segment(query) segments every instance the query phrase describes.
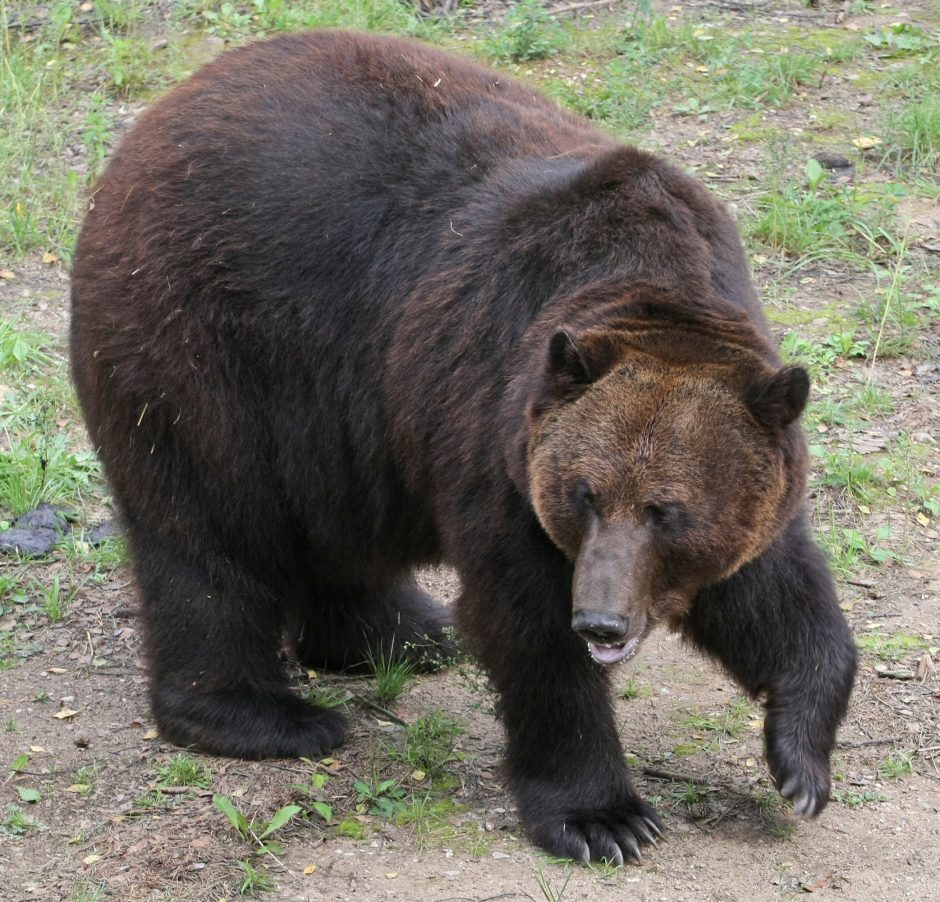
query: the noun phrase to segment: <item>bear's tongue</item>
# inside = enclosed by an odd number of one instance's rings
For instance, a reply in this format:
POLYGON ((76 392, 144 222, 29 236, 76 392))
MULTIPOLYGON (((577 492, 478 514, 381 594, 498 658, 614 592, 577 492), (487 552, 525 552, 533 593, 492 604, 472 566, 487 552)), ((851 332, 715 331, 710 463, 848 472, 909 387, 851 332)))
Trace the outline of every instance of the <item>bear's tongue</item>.
POLYGON ((588 642, 588 648, 592 657, 599 663, 609 665, 618 663, 632 656, 637 650, 639 643, 639 637, 635 637, 628 642, 607 645, 588 642))

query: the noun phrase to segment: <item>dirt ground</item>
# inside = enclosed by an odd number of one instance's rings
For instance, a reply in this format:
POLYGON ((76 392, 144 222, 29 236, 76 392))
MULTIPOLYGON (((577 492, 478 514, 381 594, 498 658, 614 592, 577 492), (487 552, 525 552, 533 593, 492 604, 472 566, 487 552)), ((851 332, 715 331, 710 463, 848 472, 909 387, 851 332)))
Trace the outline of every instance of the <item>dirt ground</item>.
MULTIPOLYGON (((867 645, 834 762, 835 798, 819 819, 802 823, 779 802, 763 761, 759 706, 743 707, 735 684, 669 634, 656 633, 613 680, 631 696, 616 699, 618 724, 642 794, 654 800, 667 829, 667 838, 636 867, 584 868, 549 859, 526 842, 499 769, 503 735, 492 710, 494 700, 470 666, 417 678, 387 712, 374 704, 370 680, 296 671, 298 686, 327 685, 349 693, 350 740, 318 770, 330 778, 317 798, 330 802, 332 818, 295 819, 277 835, 281 848, 264 855, 238 835, 211 799, 217 793, 260 822, 305 796, 291 785, 309 783, 314 766, 304 761, 245 762, 190 755, 212 770, 207 788, 163 786, 156 770, 179 751, 159 739, 150 718, 130 568, 122 566, 104 585, 82 587, 65 619, 53 624, 37 616, 17 636, 27 653, 15 667, 0 671, 0 762, 6 767, 26 753, 28 760, 3 775, 0 805, 17 805, 35 826, 18 835, 0 830, 0 900, 234 900, 246 876, 237 863, 246 859, 275 886, 267 897, 288 900, 434 900, 438 902, 493 902, 504 899, 759 902, 811 893, 825 898, 879 902, 940 899, 940 685, 936 673, 940 632, 940 564, 936 521, 918 526, 913 513, 887 504, 882 512, 903 531, 903 553, 881 567, 865 567, 839 582, 843 608, 857 636, 911 636, 924 641, 880 655, 877 643, 867 645), (434 708, 460 719, 463 729, 443 783, 386 754, 400 740, 404 727, 434 708), (399 780, 410 802, 428 797, 423 814, 387 820, 361 807, 354 781, 399 780), (912 772, 893 777, 883 763, 891 755, 911 754, 912 772), (21 788, 39 790, 39 801, 25 800, 21 788)), ((877 361, 870 376, 894 401, 892 409, 870 420, 866 435, 920 435, 926 448, 919 467, 935 481, 940 471, 940 324, 934 320, 906 353, 877 361)), ((693 170, 712 173, 716 184, 760 174, 768 163, 766 146, 730 144, 723 140, 738 111, 701 120, 671 116, 668 106, 655 112, 649 143, 693 170)), ((823 262, 794 271, 757 258, 755 275, 765 294, 779 299, 782 286, 793 289, 787 304, 806 324, 838 312, 847 318, 876 285, 870 273, 823 262)), ((68 320, 67 273, 34 257, 10 267, 17 279, 0 284, 0 304, 55 336, 63 354, 68 320)), ((804 131, 809 107, 865 111, 865 88, 839 79, 812 88, 771 115, 812 153, 814 137, 804 131)), ((820 3, 821 9, 800 4, 689 3, 683 14, 735 22, 782 13, 807 29, 831 28, 842 3, 820 3)), ((935 196, 910 199, 911 255, 937 275, 940 216, 935 196)), ((422 577, 438 597, 452 602, 460 589, 454 576, 443 569, 422 577)), ((847 360, 830 377, 836 393, 867 373, 867 360, 847 360)), ((899 15, 875 10, 851 15, 837 27, 866 28, 899 15)), ((818 437, 837 449, 860 437, 834 425, 818 437)), ((752 199, 733 187, 727 198, 742 211, 752 199)), ((929 7, 911 3, 905 10, 913 22, 929 7)), ((49 572, 65 563, 53 555, 49 572)))

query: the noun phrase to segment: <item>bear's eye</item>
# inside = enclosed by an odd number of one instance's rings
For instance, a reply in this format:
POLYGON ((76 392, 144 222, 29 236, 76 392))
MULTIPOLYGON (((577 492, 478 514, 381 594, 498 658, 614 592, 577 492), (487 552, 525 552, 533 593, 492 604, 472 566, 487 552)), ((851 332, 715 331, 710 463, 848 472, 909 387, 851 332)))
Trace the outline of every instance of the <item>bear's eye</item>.
POLYGON ((580 477, 575 484, 573 493, 575 502, 580 509, 585 510, 596 510, 598 503, 598 497, 586 480, 580 477))
POLYGON ((646 520, 659 532, 670 534, 679 534, 691 528, 693 521, 688 509, 680 502, 648 503, 644 509, 646 520))

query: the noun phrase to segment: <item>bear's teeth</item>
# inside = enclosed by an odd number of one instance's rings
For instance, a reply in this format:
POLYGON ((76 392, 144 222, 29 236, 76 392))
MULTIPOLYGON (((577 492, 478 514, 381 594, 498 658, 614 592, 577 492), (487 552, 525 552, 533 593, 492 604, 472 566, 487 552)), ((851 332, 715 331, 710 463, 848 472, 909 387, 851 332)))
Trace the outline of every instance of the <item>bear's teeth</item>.
POLYGON ((587 643, 589 651, 593 659, 599 663, 606 665, 616 664, 632 656, 637 650, 639 643, 639 636, 627 642, 616 644, 609 644, 587 643))

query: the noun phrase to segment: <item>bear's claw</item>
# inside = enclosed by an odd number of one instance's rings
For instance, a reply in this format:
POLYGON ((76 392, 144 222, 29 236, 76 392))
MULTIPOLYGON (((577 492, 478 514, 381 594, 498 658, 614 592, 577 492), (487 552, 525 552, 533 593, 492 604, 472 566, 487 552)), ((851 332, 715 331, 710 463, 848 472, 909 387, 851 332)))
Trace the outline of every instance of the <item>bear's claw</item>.
POLYGON ((651 813, 625 813, 621 810, 593 813, 594 819, 563 820, 560 824, 541 824, 531 831, 532 839, 552 854, 576 860, 585 865, 593 861, 603 861, 618 867, 628 862, 641 863, 643 859, 642 849, 644 845, 657 845, 657 838, 663 835, 661 827, 652 811, 644 803, 640 804, 651 813))

